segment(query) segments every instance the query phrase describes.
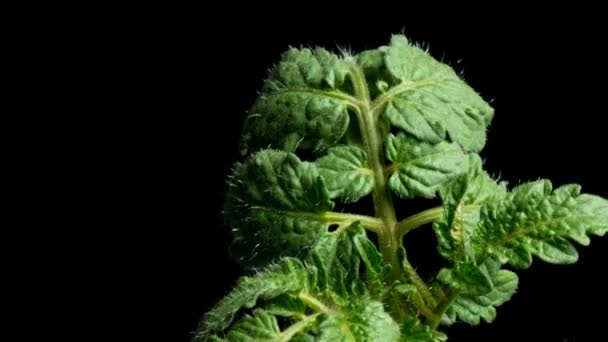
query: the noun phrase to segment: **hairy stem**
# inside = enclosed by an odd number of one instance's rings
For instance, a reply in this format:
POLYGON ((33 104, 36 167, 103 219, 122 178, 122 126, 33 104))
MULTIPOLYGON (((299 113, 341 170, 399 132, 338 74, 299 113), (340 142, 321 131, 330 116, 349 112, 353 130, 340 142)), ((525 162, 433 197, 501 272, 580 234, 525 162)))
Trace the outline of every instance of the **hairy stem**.
POLYGON ((433 311, 435 317, 429 320, 427 320, 427 324, 433 329, 437 329, 442 317, 447 309, 448 309, 456 297, 457 297, 458 293, 457 291, 449 288, 446 292, 445 297, 436 307, 433 311))
POLYGON ((297 292, 297 297, 309 307, 315 311, 319 313, 324 313, 339 314, 338 311, 329 307, 315 297, 305 292, 297 292))
POLYGON ((351 106, 359 106, 361 103, 359 99, 355 98, 348 94, 340 91, 321 90, 312 88, 287 88, 289 89, 279 90, 275 91, 270 94, 266 94, 265 97, 279 96, 287 94, 307 94, 327 97, 337 99, 345 102, 351 106))
MULTIPOLYGON (((385 175, 384 155, 381 141, 382 133, 377 123, 377 115, 375 111, 382 105, 382 101, 371 102, 366 80, 360 67, 353 65, 350 74, 356 97, 360 101, 361 105, 355 108, 361 131, 361 137, 367 153, 370 165, 374 178, 374 186, 372 194, 376 215, 384 224, 381 230, 377 232, 378 236, 380 251, 385 261, 392 266, 391 280, 398 280, 401 274, 405 271, 420 293, 428 306, 435 307, 437 302, 424 282, 413 268, 405 255, 402 263, 397 256, 398 251, 402 244, 402 235, 415 225, 420 225, 431 219, 436 219, 440 210, 431 212, 431 215, 424 215, 404 220, 401 225, 397 224, 396 215, 391 195, 385 175)), ((427 318, 435 319, 428 310, 424 310, 427 306, 420 306, 426 313, 427 318)))
POLYGON ((407 256, 404 256, 403 263, 403 268, 405 272, 427 304, 432 307, 436 307, 437 303, 435 299, 430 290, 422 279, 415 270, 407 258, 407 256))
POLYGON ((397 233, 400 239, 406 234, 410 231, 421 226, 425 224, 430 223, 441 218, 443 214, 443 207, 436 207, 418 213, 407 218, 401 221, 397 225, 397 233))
POLYGON ((251 206, 252 209, 267 211, 279 214, 282 216, 306 219, 319 221, 330 224, 348 225, 358 221, 362 224, 365 229, 378 233, 378 234, 382 232, 384 228, 384 222, 379 218, 356 214, 335 212, 323 212, 319 213, 311 212, 305 212, 282 210, 267 207, 257 206, 251 206))
POLYGON ((370 106, 373 117, 378 117, 383 109, 385 104, 392 98, 393 98, 399 94, 404 93, 411 90, 430 85, 438 83, 434 80, 425 80, 427 81, 415 82, 404 82, 390 89, 377 97, 370 106))
POLYGON ((414 306, 416 310, 424 316, 427 321, 434 320, 436 319, 436 316, 433 310, 431 310, 425 302, 419 298, 416 298, 416 296, 412 296, 408 298, 409 302, 414 306))
POLYGON ((381 253, 386 261, 392 265, 393 269, 393 277, 395 277, 401 272, 401 268, 396 257, 396 252, 400 244, 396 237, 395 231, 396 221, 396 215, 392 200, 384 174, 383 150, 382 148, 381 133, 377 124, 371 108, 371 102, 369 92, 365 78, 361 69, 357 65, 352 65, 350 74, 356 96, 362 104, 356 108, 356 112, 361 130, 361 137, 367 153, 374 179, 374 186, 372 194, 376 216, 380 218, 384 224, 383 230, 378 235, 381 253))
POLYGON ((358 221, 368 230, 372 231, 376 233, 380 233, 384 227, 383 221, 377 218, 363 215, 346 213, 329 212, 325 212, 321 215, 327 222, 341 224, 350 224, 358 221))
POLYGON ((388 188, 384 174, 384 167, 381 135, 375 119, 372 114, 370 107, 370 99, 366 81, 361 69, 357 66, 353 66, 352 71, 352 77, 356 95, 362 103, 358 108, 358 118, 360 122, 361 132, 363 142, 366 148, 371 167, 374 177, 374 187, 372 195, 374 199, 375 210, 377 215, 385 222, 389 229, 393 228, 396 221, 396 217, 391 195, 388 188))

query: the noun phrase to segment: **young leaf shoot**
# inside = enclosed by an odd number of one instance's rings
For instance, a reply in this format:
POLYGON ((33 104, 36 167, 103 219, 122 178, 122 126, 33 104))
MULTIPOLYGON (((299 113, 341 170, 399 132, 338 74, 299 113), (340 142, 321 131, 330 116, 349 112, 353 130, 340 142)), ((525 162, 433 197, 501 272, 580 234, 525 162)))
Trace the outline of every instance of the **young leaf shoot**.
POLYGON ((461 321, 473 325, 494 320, 500 307, 514 295, 518 286, 517 269, 530 267, 534 257, 553 264, 574 264, 579 256, 574 244, 589 245, 591 235, 603 236, 608 230, 608 200, 582 192, 579 185, 553 186, 549 180, 537 180, 509 189, 505 183, 496 181, 485 170, 478 154, 486 143, 486 130, 494 115, 494 109, 449 66, 438 61, 400 35, 394 35, 388 45, 354 55, 337 55, 322 48, 289 49, 270 73, 248 115, 241 142, 242 160, 235 165, 231 174, 225 211, 227 224, 233 229, 232 253, 242 265, 257 271, 241 279, 233 291, 203 317, 193 341, 374 341, 391 342, 446 341, 442 327, 461 321), (419 275, 409 261, 403 242, 411 230, 426 225, 436 234, 437 251, 446 262, 429 277, 419 275), (394 204, 405 205, 414 198, 440 198, 442 205, 408 217, 397 217, 394 204), (357 202, 371 195, 374 215, 336 210, 338 204, 357 202))

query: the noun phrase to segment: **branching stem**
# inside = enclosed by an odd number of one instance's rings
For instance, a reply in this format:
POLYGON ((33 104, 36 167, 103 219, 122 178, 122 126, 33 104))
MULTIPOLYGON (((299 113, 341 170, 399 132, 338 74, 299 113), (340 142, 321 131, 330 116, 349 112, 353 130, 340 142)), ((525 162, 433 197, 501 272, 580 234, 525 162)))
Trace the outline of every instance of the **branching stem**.
POLYGON ((431 320, 427 320, 427 324, 433 329, 437 329, 442 317, 447 309, 448 309, 456 297, 457 297, 458 293, 457 291, 449 288, 446 292, 445 298, 439 303, 433 312, 435 316, 431 320))
POLYGON ((296 296, 309 307, 315 311, 319 313, 323 313, 340 314, 340 312, 325 305, 322 301, 315 297, 305 292, 299 292, 296 296))
POLYGON ((443 207, 437 207, 430 209, 426 210, 411 216, 401 221, 397 225, 397 234, 400 240, 406 234, 410 231, 421 226, 432 222, 441 218, 443 214, 443 207))
POLYGON ((356 98, 360 101, 361 105, 355 109, 361 131, 361 137, 367 153, 370 165, 374 178, 374 187, 372 193, 376 216, 381 219, 383 223, 383 230, 377 233, 380 246, 380 250, 386 262, 391 264, 393 272, 390 278, 397 279, 402 270, 402 268, 397 259, 396 254, 398 249, 401 244, 395 233, 396 225, 396 215, 392 199, 384 173, 384 162, 381 136, 382 136, 376 120, 371 109, 371 103, 370 96, 365 77, 361 68, 356 65, 352 65, 350 74, 356 98))
POLYGON ((278 336, 276 340, 278 342, 286 342, 291 340, 296 334, 305 329, 312 323, 314 322, 321 313, 315 313, 315 314, 308 316, 301 320, 291 325, 278 336))
POLYGON ((371 101, 365 78, 361 69, 357 66, 351 66, 351 74, 355 95, 360 104, 354 108, 358 118, 361 129, 361 135, 370 163, 370 168, 374 177, 374 188, 372 194, 376 215, 381 221, 381 225, 372 224, 373 229, 368 229, 377 232, 381 253, 385 261, 392 266, 392 272, 390 277, 393 281, 398 279, 404 271, 422 297, 424 303, 412 303, 426 318, 432 328, 436 329, 441 317, 457 295, 451 292, 438 303, 423 279, 418 274, 405 255, 402 261, 398 260, 397 254, 403 238, 409 231, 442 218, 444 208, 438 207, 426 210, 411 216, 397 223, 396 216, 391 194, 386 179, 387 168, 384 162, 380 128, 377 123, 379 112, 384 105, 394 93, 426 85, 428 84, 406 84, 394 88, 391 93, 382 94, 376 101, 371 101), (429 307, 435 308, 432 312, 429 307))

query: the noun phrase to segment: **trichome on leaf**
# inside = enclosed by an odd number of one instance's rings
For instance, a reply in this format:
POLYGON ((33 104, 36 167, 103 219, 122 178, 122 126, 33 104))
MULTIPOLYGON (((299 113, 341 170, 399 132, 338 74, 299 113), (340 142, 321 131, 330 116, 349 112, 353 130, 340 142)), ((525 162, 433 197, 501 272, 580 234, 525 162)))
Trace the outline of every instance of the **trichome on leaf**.
POLYGON ((478 154, 486 142, 486 129, 494 115, 493 109, 448 66, 437 61, 400 35, 395 35, 389 45, 355 55, 338 56, 322 48, 288 50, 270 73, 247 119, 241 145, 243 160, 235 165, 230 179, 225 221, 234 230, 233 254, 245 267, 254 267, 259 271, 241 279, 235 289, 204 316, 193 341, 445 341, 447 337, 439 327, 461 321, 474 325, 495 319, 498 307, 510 299, 518 287, 518 277, 512 270, 530 267, 533 255, 549 263, 568 264, 576 262, 578 255, 573 243, 588 245, 592 234, 601 236, 608 231, 608 200, 581 192, 578 185, 565 185, 555 189, 547 179, 526 183, 511 189, 486 174, 478 154), (430 279, 422 279, 409 262, 402 240, 410 230, 431 223, 437 237, 437 250, 446 262, 430 279), (439 197, 443 204, 407 218, 397 218, 394 201, 439 197), (373 198, 375 216, 333 211, 337 203, 356 202, 366 195, 373 198))

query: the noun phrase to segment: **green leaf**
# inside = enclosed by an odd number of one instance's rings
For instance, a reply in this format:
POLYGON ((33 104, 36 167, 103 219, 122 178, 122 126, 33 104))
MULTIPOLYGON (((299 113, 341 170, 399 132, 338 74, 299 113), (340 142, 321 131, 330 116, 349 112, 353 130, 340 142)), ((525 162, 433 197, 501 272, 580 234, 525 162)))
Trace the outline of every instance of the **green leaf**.
POLYGON ((579 186, 570 185, 553 190, 549 181, 540 181, 520 186, 508 195, 503 184, 498 184, 482 170, 480 158, 475 154, 483 148, 494 110, 451 69, 400 36, 394 36, 388 46, 341 58, 323 49, 290 49, 270 73, 260 95, 252 107, 244 129, 241 152, 247 159, 235 166, 226 203, 226 221, 234 230, 233 252, 243 264, 257 266, 273 262, 254 275, 242 278, 236 288, 204 317, 194 341, 307 341, 445 341, 447 336, 434 330, 439 318, 449 324, 459 320, 473 325, 496 318, 496 308, 511 298, 519 283, 514 272, 500 269, 505 262, 517 267, 529 267, 533 255, 554 263, 574 263, 578 254, 571 241, 586 245, 590 242, 589 235, 604 235, 608 230, 608 201, 592 195, 581 195, 579 186), (451 264, 428 283, 419 277, 399 244, 381 246, 394 255, 381 255, 362 226, 380 235, 380 242, 392 241, 416 227, 437 218, 442 211, 431 209, 396 223, 387 186, 401 198, 442 196, 444 214, 434 224, 440 252, 451 264), (369 194, 375 185, 381 186, 373 193, 378 217, 332 212, 335 197, 343 202, 354 202, 369 194), (400 327, 384 309, 383 304, 402 323, 400 327), (384 259, 399 267, 394 275, 384 259), (304 262, 283 256, 298 256, 304 262), (328 232, 330 224, 338 228, 328 232))
POLYGON ((344 83, 348 68, 344 61, 334 54, 322 48, 308 49, 300 49, 292 48, 283 54, 282 58, 278 65, 271 71, 269 79, 266 82, 263 89, 264 92, 283 89, 283 87, 296 88, 329 88, 333 89, 338 88, 344 83))
POLYGON ((330 224, 323 218, 323 213, 332 209, 333 205, 326 188, 314 164, 300 161, 294 154, 279 151, 265 150, 252 155, 243 163, 237 164, 231 178, 226 210, 226 223, 233 228, 234 241, 231 252, 245 265, 263 264, 280 256, 304 256, 330 224))
POLYGON ((247 315, 237 323, 227 336, 227 341, 232 342, 275 341, 280 337, 281 332, 276 318, 272 314, 260 309, 254 311, 253 316, 247 315))
POLYGON ((478 258, 490 256, 498 257, 503 263, 507 262, 515 267, 526 268, 530 266, 533 254, 547 262, 559 264, 567 264, 576 262, 579 254, 568 240, 573 240, 583 245, 588 245, 590 241, 588 234, 603 235, 608 231, 608 201, 599 197, 580 193, 580 185, 566 185, 554 190, 550 182, 545 179, 516 187, 500 204, 484 207, 481 214, 481 223, 473 241, 479 253, 478 258))
POLYGON ((251 277, 243 277, 239 280, 238 285, 229 295, 224 298, 209 312, 205 316, 198 328, 194 341, 205 341, 209 334, 221 331, 229 327, 233 320, 236 313, 243 309, 253 308, 260 300, 269 300, 277 297, 283 294, 308 289, 309 285, 309 273, 304 266, 299 260, 291 258, 284 258, 277 263, 269 266, 264 270, 251 277))
POLYGON ((390 46, 380 49, 385 52, 384 60, 387 71, 399 83, 383 94, 382 113, 391 124, 424 141, 435 144, 445 140, 447 134, 449 138, 467 150, 477 152, 484 147, 486 139, 486 129, 493 116, 493 109, 448 66, 437 61, 421 49, 410 44, 404 36, 398 35, 392 38, 390 46))
POLYGON ((453 80, 459 80, 458 76, 451 67, 436 60, 426 52, 417 46, 411 44, 404 35, 393 35, 389 46, 385 48, 385 62, 388 72, 396 79, 402 82, 416 82, 428 80, 442 80, 446 79, 453 80))
POLYGON ((487 272, 480 267, 474 264, 465 262, 460 262, 452 268, 445 268, 441 270, 437 276, 437 279, 446 284, 460 293, 475 295, 481 295, 486 294, 492 290, 492 280, 487 272))
POLYGON ((366 234, 358 223, 354 225, 342 228, 330 233, 326 233, 320 237, 319 241, 314 247, 308 258, 308 263, 314 265, 317 269, 317 287, 320 289, 329 289, 343 298, 348 298, 351 293, 361 293, 361 285, 358 275, 360 262, 360 258, 353 244, 353 236, 357 234, 366 234))
POLYGON ((386 157, 394 164, 390 167, 393 172, 389 179, 389 187, 402 198, 411 198, 417 196, 428 198, 434 197, 435 193, 459 174, 467 171, 468 157, 457 144, 445 142, 434 144, 423 142, 399 132, 397 136, 390 134, 387 139, 386 148, 386 157))
POLYGON ((460 175, 447 186, 440 191, 441 198, 445 202, 459 203, 462 205, 475 205, 492 203, 496 203, 504 199, 507 195, 506 182, 497 183, 487 172, 483 170, 481 158, 475 154, 471 154, 469 158, 468 169, 466 173, 460 175))
POLYGON ((345 306, 331 312, 320 312, 310 315, 305 315, 297 319, 286 321, 285 328, 281 329, 276 318, 268 310, 256 309, 253 315, 246 315, 229 330, 226 340, 232 342, 267 341, 301 341, 319 342, 326 341, 367 341, 390 342, 399 340, 399 327, 390 316, 384 311, 382 303, 366 299, 359 299, 353 296, 345 306))
POLYGON ((270 300, 266 301, 264 305, 264 309, 271 314, 276 316, 289 317, 301 319, 305 316, 307 307, 300 299, 291 295, 284 294, 270 300))
POLYGON ((365 151, 355 146, 337 146, 329 149, 325 156, 316 161, 316 164, 320 174, 328 188, 331 198, 339 197, 345 202, 353 202, 370 193, 373 187, 373 171, 368 167, 367 155, 365 151))
POLYGON ((370 97, 375 98, 383 93, 392 85, 395 85, 399 82, 396 82, 389 84, 393 78, 386 69, 384 60, 385 56, 385 47, 381 47, 380 49, 369 50, 359 53, 356 57, 356 61, 362 70, 368 83, 368 88, 370 92, 370 97))
POLYGON ((294 323, 282 330, 280 328, 276 317, 266 310, 256 309, 252 315, 247 315, 237 323, 228 333, 226 338, 227 342, 285 342, 289 341, 296 342, 310 342, 314 341, 313 337, 305 332, 314 324, 318 315, 308 316, 294 323))
POLYGON ((516 274, 507 270, 498 270, 499 264, 495 263, 493 265, 487 263, 481 266, 485 273, 490 274, 492 281, 491 286, 492 290, 483 295, 461 294, 457 296, 452 304, 448 309, 442 320, 443 324, 453 324, 457 318, 471 325, 478 325, 482 318, 489 323, 495 319, 496 315, 496 308, 509 300, 516 291, 518 284, 518 278, 516 274))
POLYGON ((471 243, 471 239, 480 220, 480 214, 481 204, 496 203, 506 197, 506 183, 497 184, 482 168, 480 157, 474 154, 470 159, 468 172, 457 177, 453 181, 440 191, 444 213, 442 218, 434 222, 433 227, 438 240, 438 250, 442 256, 451 261, 472 260, 474 253, 471 243))
POLYGON ((385 283, 391 271, 391 267, 384 264, 382 256, 379 252, 374 244, 363 231, 353 236, 353 242, 358 254, 365 266, 365 278, 367 289, 372 297, 373 298, 380 298, 385 289, 386 283, 385 283))
POLYGON ((346 63, 337 56, 321 48, 314 49, 292 49, 284 53, 280 62, 271 72, 263 87, 262 94, 252 108, 246 122, 241 149, 243 154, 270 147, 292 152, 298 149, 322 150, 337 143, 346 132, 349 122, 348 107, 352 105, 352 98, 341 90, 348 68, 346 63))
POLYGON ((408 282, 395 281, 392 285, 387 297, 391 298, 392 301, 397 303, 398 307, 394 310, 400 311, 399 316, 403 316, 415 314, 433 314, 431 310, 428 307, 420 292, 414 284, 408 282), (422 310, 429 310, 423 313, 422 310))
POLYGON ((399 341, 400 332, 397 323, 393 320, 389 314, 384 311, 382 303, 374 301, 366 300, 362 301, 352 300, 350 304, 344 308, 342 314, 332 314, 322 315, 319 319, 320 322, 318 326, 319 334, 314 341, 321 342, 355 342, 353 341, 388 342, 399 341))
POLYGON ((412 316, 408 316, 405 320, 401 325, 401 331, 402 335, 401 342, 443 342, 447 341, 447 336, 441 332, 433 330, 428 326, 421 324, 418 319, 412 316))
POLYGON ((368 237, 366 232, 358 222, 349 226, 345 226, 333 232, 324 234, 308 256, 307 263, 315 266, 316 286, 319 290, 329 289, 339 297, 338 301, 348 301, 349 296, 367 294, 374 298, 379 298, 385 290, 386 280, 392 267, 385 265, 381 255, 374 244, 368 237), (365 268, 360 267, 362 261, 365 268))

